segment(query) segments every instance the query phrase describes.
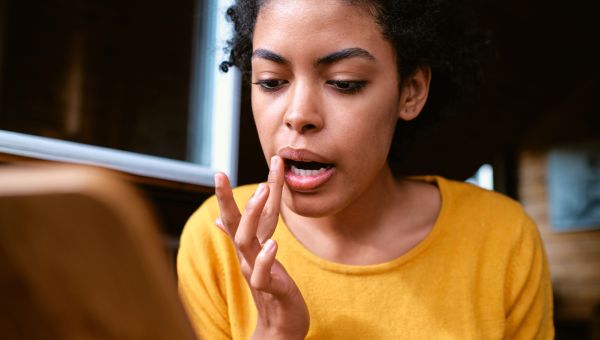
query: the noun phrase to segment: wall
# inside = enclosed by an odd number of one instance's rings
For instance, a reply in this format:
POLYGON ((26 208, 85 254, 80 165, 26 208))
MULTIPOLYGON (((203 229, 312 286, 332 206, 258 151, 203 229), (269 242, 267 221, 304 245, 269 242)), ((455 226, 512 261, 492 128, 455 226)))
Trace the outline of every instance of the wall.
POLYGON ((595 307, 597 314, 600 307, 600 230, 562 233, 558 233, 552 230, 549 215, 547 179, 547 150, 530 150, 520 153, 519 178, 519 196, 527 211, 537 223, 546 248, 550 264, 555 295, 555 319, 566 319, 591 320, 595 307))

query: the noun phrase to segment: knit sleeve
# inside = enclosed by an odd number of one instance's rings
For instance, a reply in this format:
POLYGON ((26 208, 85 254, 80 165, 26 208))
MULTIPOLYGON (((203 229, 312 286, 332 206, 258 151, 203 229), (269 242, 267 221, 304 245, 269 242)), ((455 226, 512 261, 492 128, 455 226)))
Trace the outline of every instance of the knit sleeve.
POLYGON ((185 226, 181 237, 177 260, 178 281, 180 296, 197 333, 202 339, 231 339, 231 328, 228 318, 226 301, 222 285, 222 276, 218 250, 215 245, 215 238, 226 237, 214 224, 214 217, 210 207, 213 199, 208 199, 197 212, 192 215, 185 226))
POLYGON ((505 302, 506 314, 506 320, 505 339, 554 339, 552 291, 548 263, 542 242, 535 223, 525 214, 514 247, 506 278, 506 298, 505 302))

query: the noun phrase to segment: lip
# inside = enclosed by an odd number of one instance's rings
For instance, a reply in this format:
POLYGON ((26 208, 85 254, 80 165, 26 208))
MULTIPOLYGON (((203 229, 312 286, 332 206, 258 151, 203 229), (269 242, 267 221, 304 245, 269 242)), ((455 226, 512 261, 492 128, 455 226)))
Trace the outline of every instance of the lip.
POLYGON ((290 167, 286 165, 284 176, 287 186, 294 191, 307 193, 317 189, 329 181, 335 172, 336 168, 332 161, 327 158, 309 150, 303 149, 296 149, 288 147, 279 150, 278 155, 283 159, 305 162, 314 162, 331 164, 332 166, 316 174, 308 175, 302 175, 294 172, 290 167))
POLYGON ((325 157, 306 149, 297 149, 289 147, 285 147, 281 149, 276 153, 283 159, 287 159, 296 161, 311 162, 317 162, 322 163, 333 164, 333 162, 325 157))

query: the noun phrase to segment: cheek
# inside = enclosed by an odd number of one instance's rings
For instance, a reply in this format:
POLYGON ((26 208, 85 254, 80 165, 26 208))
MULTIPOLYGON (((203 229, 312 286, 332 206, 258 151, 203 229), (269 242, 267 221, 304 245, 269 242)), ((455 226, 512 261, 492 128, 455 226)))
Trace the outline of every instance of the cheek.
POLYGON ((273 139, 271 136, 270 129, 265 125, 265 121, 263 120, 254 113, 254 120, 256 127, 261 147, 264 154, 268 156, 274 153, 275 148, 273 144, 273 139))
POLYGON ((272 154, 277 150, 274 150, 276 146, 276 136, 278 128, 281 123, 281 116, 276 103, 271 100, 265 100, 265 97, 259 93, 255 94, 253 90, 252 97, 252 105, 251 103, 254 121, 262 148, 266 156, 272 154))
POLYGON ((346 107, 353 107, 352 111, 347 112, 346 117, 340 117, 336 119, 340 129, 345 137, 340 141, 344 148, 354 150, 357 159, 369 159, 370 161, 378 163, 385 162, 394 133, 397 120, 397 108, 395 99, 381 98, 379 98, 384 100, 371 100, 355 105, 349 105, 346 107))
POLYGON ((371 122, 365 125, 348 138, 348 144, 352 149, 358 161, 366 160, 373 165, 382 165, 387 159, 393 135, 394 129, 390 128, 390 124, 384 124, 378 121, 374 124, 371 122))
POLYGON ((282 102, 281 98, 259 92, 261 90, 253 90, 251 96, 251 106, 253 114, 257 127, 257 128, 262 127, 266 124, 274 125, 274 123, 280 121, 282 109, 282 102))
POLYGON ((252 91, 251 101, 251 105, 253 116, 254 121, 257 131, 261 146, 266 156, 268 149, 267 145, 265 145, 265 141, 268 141, 269 139, 266 135, 268 130, 265 124, 268 120, 265 120, 264 108, 264 104, 260 100, 256 94, 252 91))

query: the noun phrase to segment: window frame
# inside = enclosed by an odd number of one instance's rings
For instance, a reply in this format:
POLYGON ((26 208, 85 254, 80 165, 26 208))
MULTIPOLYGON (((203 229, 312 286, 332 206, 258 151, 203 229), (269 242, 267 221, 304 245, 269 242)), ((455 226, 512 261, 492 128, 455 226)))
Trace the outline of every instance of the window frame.
POLYGON ((9 131, 0 129, 0 153, 10 154, 40 159, 100 166, 132 174, 166 180, 212 187, 215 173, 225 171, 234 186, 237 182, 237 171, 241 77, 240 72, 234 67, 227 73, 219 71, 219 64, 224 59, 223 48, 232 28, 226 19, 225 11, 231 4, 232 0, 197 0, 195 18, 209 18, 195 23, 193 64, 190 88, 190 117, 195 117, 187 130, 202 138, 189 138, 188 146, 203 149, 204 157, 191 157, 192 161, 182 161, 127 151, 9 131), (198 54, 211 50, 215 54, 208 56, 198 54), (198 105, 198 103, 209 103, 209 105, 198 105), (202 91, 208 88, 213 91, 202 91), (199 128, 202 133, 196 133, 199 128))

